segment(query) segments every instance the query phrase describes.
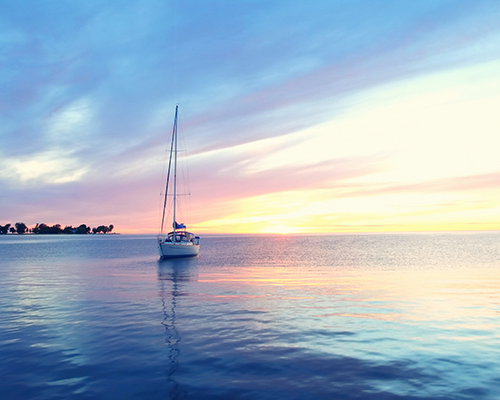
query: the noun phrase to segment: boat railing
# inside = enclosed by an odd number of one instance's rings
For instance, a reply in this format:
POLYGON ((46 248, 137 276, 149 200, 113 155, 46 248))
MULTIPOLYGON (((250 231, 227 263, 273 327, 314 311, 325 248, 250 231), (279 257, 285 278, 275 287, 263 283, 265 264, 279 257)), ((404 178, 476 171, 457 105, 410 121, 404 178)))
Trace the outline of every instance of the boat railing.
POLYGON ((193 234, 189 232, 185 232, 183 231, 181 232, 176 232, 175 235, 175 242, 174 241, 174 232, 172 232, 168 233, 166 237, 162 241, 166 243, 180 243, 188 244, 199 245, 200 237, 193 234))

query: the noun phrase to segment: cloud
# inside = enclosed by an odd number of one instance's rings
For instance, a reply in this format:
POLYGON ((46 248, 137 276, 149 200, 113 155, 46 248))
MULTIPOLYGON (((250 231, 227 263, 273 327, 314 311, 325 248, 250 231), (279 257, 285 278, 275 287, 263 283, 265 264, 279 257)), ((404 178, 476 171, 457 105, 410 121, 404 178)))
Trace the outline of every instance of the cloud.
POLYGON ((33 186, 39 187, 45 184, 61 184, 79 180, 86 174, 87 168, 76 160, 69 158, 60 156, 59 152, 55 151, 39 153, 36 157, 4 158, 0 162, 0 179, 8 182, 17 182, 22 185, 29 184, 33 186))
MULTIPOLYGON (((431 10, 411 18, 407 15, 389 32, 380 32, 380 26, 374 23, 355 37, 364 42, 360 49, 355 43, 349 43, 356 52, 344 54, 340 61, 337 57, 327 58, 298 73, 289 73, 288 68, 281 68, 280 78, 262 87, 241 93, 221 104, 216 110, 212 108, 188 121, 187 127, 204 143, 203 148, 213 149, 226 145, 231 146, 263 138, 286 134, 330 119, 351 105, 345 101, 350 95, 388 83, 428 73, 466 65, 500 57, 500 47, 497 40, 499 35, 493 22, 498 10, 488 17, 486 24, 470 26, 470 10, 459 6, 452 14, 455 18, 449 18, 449 8, 436 8, 437 15, 430 16, 431 10), (490 44, 485 47, 477 45, 485 41, 490 44), (369 44, 364 41, 369 34, 369 44)), ((295 46, 303 46, 304 42, 311 39, 307 34, 293 42, 295 46)), ((333 44, 325 45, 322 54, 328 53, 333 44)), ((268 56, 272 64, 273 58, 268 56)))
POLYGON ((473 197, 475 191, 483 191, 487 190, 496 191, 500 191, 500 172, 467 176, 451 177, 428 181, 414 183, 412 184, 390 184, 374 185, 371 187, 361 187, 355 188, 347 195, 351 196, 372 195, 395 193, 441 193, 452 192, 469 193, 473 197))

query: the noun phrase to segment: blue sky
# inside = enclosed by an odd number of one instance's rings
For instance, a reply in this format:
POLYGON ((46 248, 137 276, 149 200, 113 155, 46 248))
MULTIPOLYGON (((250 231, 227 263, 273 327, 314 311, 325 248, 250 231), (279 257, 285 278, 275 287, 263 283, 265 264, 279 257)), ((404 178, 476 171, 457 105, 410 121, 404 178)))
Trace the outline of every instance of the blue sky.
POLYGON ((0 223, 114 224, 120 232, 153 232, 157 229, 162 166, 176 102, 180 105, 180 120, 189 153, 192 200, 191 225, 202 231, 255 232, 493 229, 500 228, 499 192, 500 168, 494 149, 499 144, 498 119, 493 113, 500 97, 500 3, 493 1, 193 1, 3 1, 0 7, 0 182, 2 189, 0 223))

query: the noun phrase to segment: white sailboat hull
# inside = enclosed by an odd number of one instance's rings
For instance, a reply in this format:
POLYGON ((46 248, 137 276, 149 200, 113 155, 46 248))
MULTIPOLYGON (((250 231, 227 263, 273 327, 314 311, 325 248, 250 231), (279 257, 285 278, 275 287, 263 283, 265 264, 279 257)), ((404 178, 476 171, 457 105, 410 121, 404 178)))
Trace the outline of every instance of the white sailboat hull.
POLYGON ((191 257, 199 255, 200 244, 197 245, 190 242, 180 243, 175 243, 162 241, 158 241, 158 249, 160 258, 172 258, 191 257))

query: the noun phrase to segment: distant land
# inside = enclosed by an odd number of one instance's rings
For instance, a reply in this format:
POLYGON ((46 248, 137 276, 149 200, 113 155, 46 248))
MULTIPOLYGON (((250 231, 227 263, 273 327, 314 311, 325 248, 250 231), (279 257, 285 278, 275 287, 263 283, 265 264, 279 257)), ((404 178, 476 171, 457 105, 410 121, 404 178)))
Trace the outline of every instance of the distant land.
POLYGON ((23 222, 16 222, 13 227, 12 224, 0 225, 0 234, 77 234, 104 234, 111 233, 114 227, 113 225, 106 226, 102 225, 92 228, 86 224, 82 224, 76 227, 69 225, 62 228, 60 224, 57 224, 50 226, 44 223, 37 223, 34 227, 30 228, 23 222))

